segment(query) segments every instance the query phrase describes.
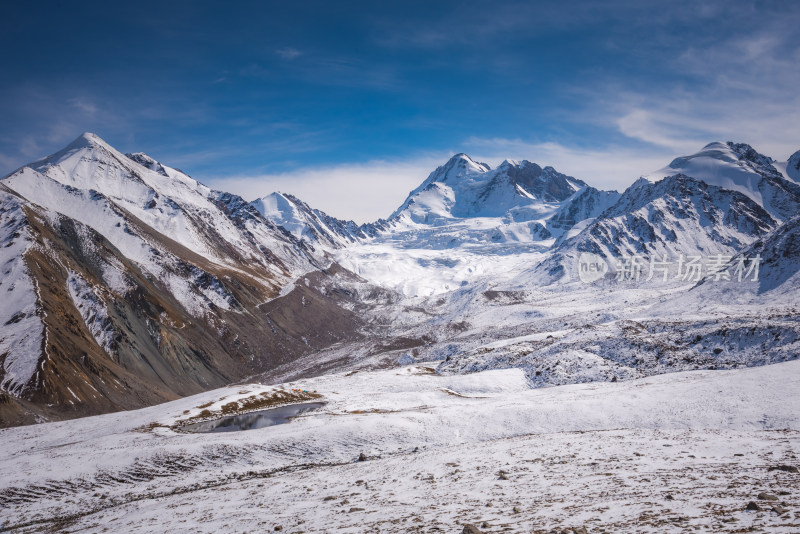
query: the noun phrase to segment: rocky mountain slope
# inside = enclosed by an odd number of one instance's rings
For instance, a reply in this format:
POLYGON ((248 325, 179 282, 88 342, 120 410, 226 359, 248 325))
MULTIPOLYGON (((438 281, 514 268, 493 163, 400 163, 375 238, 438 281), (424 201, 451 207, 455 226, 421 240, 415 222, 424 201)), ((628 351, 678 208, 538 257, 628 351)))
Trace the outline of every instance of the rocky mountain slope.
POLYGON ((644 262, 652 258, 674 261, 681 255, 694 256, 732 255, 776 227, 777 221, 750 197, 736 191, 724 189, 678 173, 653 184, 641 179, 623 193, 619 201, 575 235, 562 242, 536 271, 545 280, 575 279, 578 274, 578 261, 581 253, 586 252, 595 254, 607 260, 612 272, 616 272, 613 265, 626 257, 641 256, 644 262))
POLYGON ((800 150, 794 153, 782 167, 785 169, 785 173, 788 178, 796 182, 796 183, 800 183, 800 150))
MULTIPOLYGON (((800 214, 779 226, 769 233, 741 250, 727 262, 726 267, 736 284, 715 284, 712 276, 706 276, 685 294, 676 297, 674 307, 682 306, 688 309, 707 310, 713 307, 713 303, 722 301, 750 310, 754 313, 785 309, 796 317, 800 309, 800 214), (754 258, 758 258, 758 265, 751 271, 754 258)), ((790 340, 782 339, 781 344, 788 345, 790 340)))
POLYGON ((304 202, 293 195, 275 192, 250 203, 265 218, 286 230, 298 239, 304 240, 312 246, 318 245, 324 248, 333 249, 341 248, 376 235, 379 230, 386 227, 386 221, 382 220, 371 223, 359 225, 354 222, 337 219, 326 214, 320 210, 314 209, 304 202))
POLYGON ((290 285, 300 274, 324 268, 330 263, 237 196, 211 190, 182 173, 140 154, 126 157, 92 134, 84 134, 61 152, 20 169, 0 181, 3 278, 2 333, 0 337, 0 417, 4 425, 141 407, 226 384, 345 339, 357 338, 362 319, 339 305, 347 295, 313 295, 309 289, 290 285))

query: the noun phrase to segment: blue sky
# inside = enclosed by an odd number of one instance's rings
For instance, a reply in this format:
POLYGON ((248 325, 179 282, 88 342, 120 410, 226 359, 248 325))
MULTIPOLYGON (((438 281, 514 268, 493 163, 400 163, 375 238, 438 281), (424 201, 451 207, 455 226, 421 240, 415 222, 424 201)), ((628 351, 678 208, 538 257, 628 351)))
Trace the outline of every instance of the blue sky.
POLYGON ((55 151, 85 131, 93 131, 122 151, 142 151, 214 187, 239 193, 249 200, 276 190, 294 193, 332 215, 364 221, 388 215, 428 173, 457 151, 495 165, 506 158, 533 160, 607 188, 624 188, 637 177, 714 140, 740 140, 779 160, 800 149, 800 2, 673 1, 543 2, 181 2, 84 2, 15 3, 4 6, 0 32, 4 53, 0 62, 0 174, 55 151))

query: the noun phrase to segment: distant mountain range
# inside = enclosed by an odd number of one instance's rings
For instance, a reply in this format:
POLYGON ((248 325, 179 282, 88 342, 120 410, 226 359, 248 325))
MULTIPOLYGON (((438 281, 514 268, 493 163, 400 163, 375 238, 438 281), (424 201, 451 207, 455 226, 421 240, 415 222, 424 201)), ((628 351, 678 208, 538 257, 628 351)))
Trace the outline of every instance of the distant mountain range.
MULTIPOLYGON (((275 193, 251 202, 231 193, 216 191, 142 153, 123 154, 88 132, 60 151, 21 168, 0 180, 0 295, 0 426, 66 418, 144 406, 216 387, 303 361, 310 354, 355 342, 372 344, 369 354, 425 345, 392 317, 437 315, 421 297, 447 293, 447 302, 457 303, 475 283, 486 289, 501 278, 508 287, 534 288, 575 282, 579 255, 589 252, 607 260, 629 255, 760 254, 765 261, 757 293, 796 290, 800 201, 800 150, 785 162, 776 162, 744 144, 714 143, 634 182, 624 193, 599 190, 578 179, 527 161, 505 161, 495 169, 459 153, 430 174, 387 219, 365 224, 335 219, 290 194, 275 193)), ((445 312, 451 326, 470 319, 467 304, 454 304, 445 312)))

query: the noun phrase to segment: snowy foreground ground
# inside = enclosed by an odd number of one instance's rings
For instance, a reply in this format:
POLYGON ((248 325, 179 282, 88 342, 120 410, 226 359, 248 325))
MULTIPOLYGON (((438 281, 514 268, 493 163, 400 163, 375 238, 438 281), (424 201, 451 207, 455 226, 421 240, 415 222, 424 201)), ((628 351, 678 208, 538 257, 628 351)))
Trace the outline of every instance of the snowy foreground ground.
POLYGON ((800 464, 800 361, 726 371, 695 371, 614 383, 593 383, 530 390, 522 371, 515 369, 442 377, 421 366, 324 376, 281 386, 250 385, 221 389, 147 409, 63 422, 0 430, 0 530, 16 532, 268 532, 398 532, 460 532, 468 522, 487 532, 688 532, 800 532, 800 474, 791 471, 800 464), (190 434, 172 429, 177 422, 253 395, 294 388, 318 392, 327 404, 286 424, 249 431, 215 434, 190 434), (761 511, 744 510, 753 500, 761 511))

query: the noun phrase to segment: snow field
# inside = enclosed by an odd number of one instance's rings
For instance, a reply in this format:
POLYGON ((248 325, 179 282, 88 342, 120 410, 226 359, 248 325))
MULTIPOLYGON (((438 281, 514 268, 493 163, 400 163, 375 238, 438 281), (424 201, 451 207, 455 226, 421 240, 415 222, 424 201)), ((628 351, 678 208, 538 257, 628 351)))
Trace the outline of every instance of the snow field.
POLYGON ((5 525, 37 522, 18 531, 33 531, 59 518, 80 514, 75 530, 108 527, 112 531, 153 532, 167 528, 196 532, 251 530, 253 525, 281 525, 289 531, 404 532, 414 527, 455 529, 459 523, 479 520, 518 531, 559 526, 581 526, 623 530, 635 527, 647 532, 680 531, 690 525, 717 530, 748 525, 779 527, 793 519, 766 512, 746 515, 742 509, 760 491, 789 491, 782 499, 794 507, 798 496, 797 474, 767 471, 770 466, 796 463, 800 425, 800 362, 791 362, 752 369, 679 373, 617 383, 597 383, 529 390, 522 370, 497 370, 461 376, 438 376, 424 366, 323 376, 282 386, 321 393, 326 406, 283 425, 227 434, 186 434, 169 427, 200 412, 203 405, 213 410, 233 400, 276 388, 251 384, 221 389, 143 410, 0 431, 7 454, 0 462, 0 500, 6 509, 5 525), (361 453, 369 460, 355 462, 361 453))

